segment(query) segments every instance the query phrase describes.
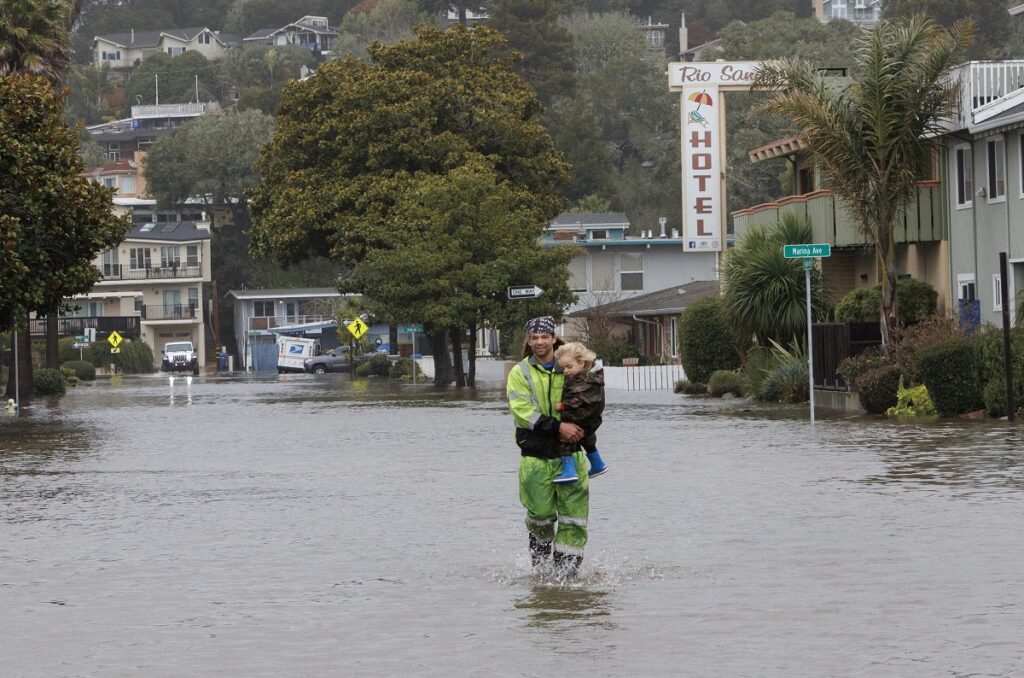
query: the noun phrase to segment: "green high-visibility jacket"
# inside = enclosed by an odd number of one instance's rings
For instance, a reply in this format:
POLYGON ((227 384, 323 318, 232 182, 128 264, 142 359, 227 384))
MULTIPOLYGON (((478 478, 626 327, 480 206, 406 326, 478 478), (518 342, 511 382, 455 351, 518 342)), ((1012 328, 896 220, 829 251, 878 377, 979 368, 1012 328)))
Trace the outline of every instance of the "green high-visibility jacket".
POLYGON ((559 458, 558 437, 560 415, 555 409, 555 404, 561 401, 564 387, 564 375, 557 363, 552 370, 546 369, 531 356, 518 363, 508 374, 507 393, 510 411, 516 424, 515 436, 522 455, 547 459, 559 458))

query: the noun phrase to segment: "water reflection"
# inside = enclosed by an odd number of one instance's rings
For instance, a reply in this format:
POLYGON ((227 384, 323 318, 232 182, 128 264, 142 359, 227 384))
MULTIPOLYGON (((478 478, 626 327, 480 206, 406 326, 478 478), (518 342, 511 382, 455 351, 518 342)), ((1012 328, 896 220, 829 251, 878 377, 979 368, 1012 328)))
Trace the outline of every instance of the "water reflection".
POLYGON ((605 591, 588 589, 584 583, 570 586, 548 585, 534 585, 530 595, 515 601, 515 609, 527 611, 526 626, 566 633, 580 627, 610 630, 616 626, 611 617, 612 610, 609 593, 605 591))

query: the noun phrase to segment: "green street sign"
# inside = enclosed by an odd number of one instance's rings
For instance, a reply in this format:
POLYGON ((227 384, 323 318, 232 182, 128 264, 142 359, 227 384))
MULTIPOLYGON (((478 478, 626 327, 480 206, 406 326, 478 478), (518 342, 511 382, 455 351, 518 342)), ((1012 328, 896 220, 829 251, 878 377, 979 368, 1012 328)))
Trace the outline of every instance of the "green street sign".
POLYGON ((422 333, 423 329, 421 325, 405 325, 400 328, 402 332, 407 333, 422 333))
POLYGON ((76 341, 83 342, 88 340, 86 339, 88 339, 86 335, 76 335, 72 338, 76 341))
POLYGON ((784 245, 784 258, 802 258, 811 257, 816 258, 829 257, 831 254, 831 244, 816 244, 784 245))

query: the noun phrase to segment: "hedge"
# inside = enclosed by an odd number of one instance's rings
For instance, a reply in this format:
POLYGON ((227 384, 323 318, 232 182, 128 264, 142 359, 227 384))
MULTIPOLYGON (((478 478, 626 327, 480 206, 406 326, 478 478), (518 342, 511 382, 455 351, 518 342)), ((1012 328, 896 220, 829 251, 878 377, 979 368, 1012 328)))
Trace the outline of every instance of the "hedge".
POLYGON ((679 338, 681 360, 687 379, 696 382, 708 382, 713 373, 720 370, 734 370, 740 366, 740 360, 734 344, 734 330, 727 313, 723 299, 717 296, 706 298, 696 302, 684 310, 680 317, 679 338))
POLYGON ((856 377, 855 385, 860 403, 864 410, 870 414, 883 414, 898 403, 898 392, 902 372, 898 365, 890 364, 866 371, 856 377))
POLYGON ((718 370, 712 374, 708 382, 707 392, 714 397, 721 397, 727 393, 731 393, 736 396, 741 397, 745 396, 745 386, 743 375, 739 372, 728 370, 718 370))
MULTIPOLYGON (((925 282, 911 278, 903 278, 896 281, 897 316, 900 323, 907 325, 913 324, 934 313, 937 305, 937 292, 925 282)), ((836 321, 843 323, 878 322, 880 318, 881 284, 858 288, 847 294, 835 308, 836 321)))
POLYGON ((33 381, 35 392, 40 395, 64 395, 66 392, 66 384, 65 379, 59 370, 55 370, 50 368, 38 368, 33 371, 33 381))
POLYGON ((979 409, 982 405, 982 390, 979 368, 978 352, 974 343, 965 337, 922 348, 917 355, 918 368, 921 378, 931 396, 939 415, 945 417, 956 416, 979 409))

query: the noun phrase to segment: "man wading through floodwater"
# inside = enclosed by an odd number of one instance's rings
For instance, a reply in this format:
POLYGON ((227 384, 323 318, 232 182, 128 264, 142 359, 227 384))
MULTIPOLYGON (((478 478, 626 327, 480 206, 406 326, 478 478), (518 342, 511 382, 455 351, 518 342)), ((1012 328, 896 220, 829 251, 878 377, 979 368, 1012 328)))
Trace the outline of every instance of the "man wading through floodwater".
MULTIPOLYGON (((531 319, 525 326, 528 336, 524 359, 510 371, 507 384, 508 403, 516 426, 516 441, 521 451, 519 474, 520 499, 527 512, 526 520, 531 558, 535 569, 542 567, 552 558, 557 576, 570 578, 575 576, 582 562, 587 536, 587 520, 589 509, 589 482, 585 473, 575 483, 557 484, 553 482, 562 470, 558 443, 579 443, 583 435, 582 429, 574 424, 560 421, 555 405, 562 400, 564 376, 554 356, 554 350, 561 341, 555 334, 555 322, 551 316, 531 319)), ((578 468, 586 468, 582 450, 578 449, 574 454, 578 468)))

